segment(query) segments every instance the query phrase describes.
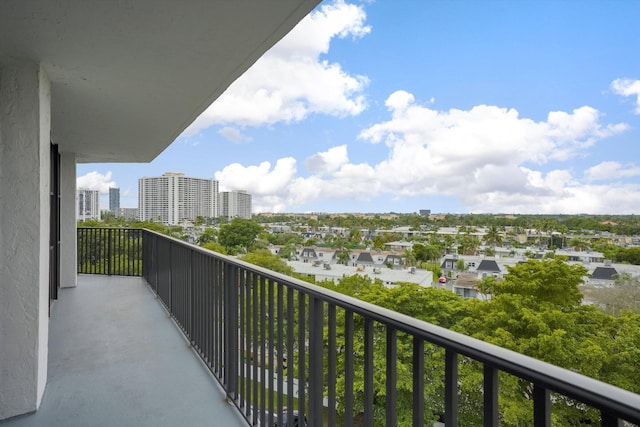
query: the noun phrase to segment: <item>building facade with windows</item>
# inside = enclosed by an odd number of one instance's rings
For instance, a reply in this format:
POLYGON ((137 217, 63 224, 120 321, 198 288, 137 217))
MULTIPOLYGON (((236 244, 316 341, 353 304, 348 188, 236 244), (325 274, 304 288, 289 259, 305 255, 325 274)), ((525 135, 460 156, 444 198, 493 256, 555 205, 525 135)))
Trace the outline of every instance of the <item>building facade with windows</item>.
POLYGON ((218 217, 218 192, 219 186, 218 181, 211 179, 187 177, 182 173, 174 173, 168 172, 159 177, 144 177, 139 179, 138 186, 138 214, 140 221, 151 220, 170 225, 176 225, 186 220, 193 221, 199 216, 210 218, 218 217))
POLYGON ((115 214, 120 207, 120 188, 115 187, 111 187, 110 189, 109 187, 109 211, 115 214))
POLYGON ((117 217, 122 217, 126 219, 127 220, 137 220, 139 215, 138 212, 138 208, 119 208, 115 213, 116 218, 117 217))
POLYGON ((229 220, 236 218, 241 218, 250 219, 252 216, 252 196, 245 191, 239 190, 238 191, 220 192, 220 200, 219 204, 220 208, 220 216, 225 217, 229 220))
POLYGON ((100 220, 99 195, 99 190, 82 189, 77 189, 77 221, 95 220, 100 220))

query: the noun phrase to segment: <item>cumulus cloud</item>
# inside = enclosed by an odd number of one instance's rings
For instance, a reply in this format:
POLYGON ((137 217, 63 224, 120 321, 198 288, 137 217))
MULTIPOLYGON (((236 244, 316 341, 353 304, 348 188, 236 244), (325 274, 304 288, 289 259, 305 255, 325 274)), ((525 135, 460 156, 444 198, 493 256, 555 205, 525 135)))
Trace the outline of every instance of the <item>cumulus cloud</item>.
MULTIPOLYGON (((349 158, 347 145, 340 145, 306 158, 306 165, 312 176, 297 177, 294 159, 283 159, 287 174, 276 173, 283 165, 270 169, 269 163, 254 167, 242 167, 219 176, 235 182, 243 182, 242 188, 261 195, 263 204, 274 203, 268 210, 291 208, 320 200, 341 199, 366 200, 383 195, 403 197, 452 196, 473 212, 568 213, 592 212, 611 212, 613 197, 622 193, 605 185, 593 185, 591 181, 640 175, 639 168, 604 162, 576 177, 571 166, 548 170, 550 165, 561 165, 577 157, 583 158, 597 141, 626 131, 625 123, 602 124, 600 112, 586 105, 569 112, 557 111, 548 113, 546 120, 538 121, 521 116, 516 109, 482 105, 466 110, 441 111, 416 103, 413 95, 403 90, 390 95, 386 102, 391 118, 363 129, 359 136, 362 141, 387 145, 387 157, 370 163, 356 163, 349 158), (278 175, 281 179, 276 182, 270 175, 278 175)), ((633 212, 633 195, 616 204, 616 210, 626 206, 633 212)))
POLYGON ((112 172, 110 171, 103 175, 96 171, 93 171, 77 178, 76 184, 77 188, 83 188, 100 191, 100 193, 108 193, 110 187, 117 187, 117 183, 112 179, 112 172))
POLYGON ((366 15, 362 6, 347 4, 343 0, 338 0, 333 3, 325 4, 302 20, 297 26, 238 79, 185 131, 185 135, 192 135, 209 126, 234 124, 238 126, 271 124, 275 123, 300 121, 310 114, 317 113, 339 116, 357 115, 365 109, 366 103, 363 90, 369 82, 365 76, 349 74, 337 63, 332 63, 320 57, 327 53, 332 39, 350 37, 358 39, 370 32, 370 27, 365 24, 366 15))
POLYGON ((635 113, 640 115, 640 80, 624 79, 615 79, 611 84, 611 88, 613 92, 619 95, 627 97, 632 96, 636 96, 636 104, 635 113))
POLYGON ((253 166, 245 167, 238 163, 234 163, 225 167, 223 170, 215 173, 215 178, 228 188, 234 190, 249 188, 256 194, 269 194, 281 188, 282 186, 287 184, 296 173, 296 159, 289 157, 278 160, 272 170, 271 163, 266 161, 257 166, 253 166))
POLYGON ((336 171, 339 167, 348 162, 347 147, 345 144, 337 147, 334 147, 325 152, 318 153, 306 159, 306 167, 314 174, 323 175, 321 174, 330 173, 336 171))
POLYGON ((640 176, 640 167, 633 165, 624 165, 615 161, 606 161, 590 168, 585 171, 585 177, 590 181, 607 181, 640 176))
POLYGON ((227 139, 235 143, 240 143, 249 142, 253 139, 243 134, 239 129, 233 127, 225 126, 218 131, 218 134, 222 135, 227 139))
POLYGON ((601 125, 598 111, 590 107, 581 107, 571 112, 550 112, 546 121, 539 122, 520 117, 517 110, 484 105, 476 106, 467 111, 459 110, 439 111, 415 104, 412 95, 397 91, 386 100, 392 116, 390 121, 376 124, 361 132, 360 138, 376 143, 383 141, 390 147, 390 158, 375 166, 378 176, 409 194, 422 194, 425 188, 432 188, 439 192, 453 193, 470 187, 483 188, 483 177, 494 183, 496 176, 523 179, 514 167, 525 163, 544 164, 550 161, 565 161, 578 155, 598 140, 623 131, 627 127, 623 124, 601 125))

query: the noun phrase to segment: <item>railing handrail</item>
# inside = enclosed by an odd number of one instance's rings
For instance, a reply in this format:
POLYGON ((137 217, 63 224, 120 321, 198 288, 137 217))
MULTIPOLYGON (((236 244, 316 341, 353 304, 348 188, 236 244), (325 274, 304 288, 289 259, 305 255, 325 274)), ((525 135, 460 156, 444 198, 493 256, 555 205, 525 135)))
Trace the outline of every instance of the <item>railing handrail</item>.
POLYGON ((640 423, 640 395, 557 366, 495 345, 358 299, 279 273, 248 263, 227 255, 220 254, 166 235, 145 229, 148 232, 201 253, 220 259, 249 271, 257 272, 262 276, 291 287, 299 291, 360 315, 391 326, 398 331, 407 333, 439 346, 446 348, 500 370, 541 385, 550 390, 575 399, 602 410, 612 410, 631 422, 640 423))

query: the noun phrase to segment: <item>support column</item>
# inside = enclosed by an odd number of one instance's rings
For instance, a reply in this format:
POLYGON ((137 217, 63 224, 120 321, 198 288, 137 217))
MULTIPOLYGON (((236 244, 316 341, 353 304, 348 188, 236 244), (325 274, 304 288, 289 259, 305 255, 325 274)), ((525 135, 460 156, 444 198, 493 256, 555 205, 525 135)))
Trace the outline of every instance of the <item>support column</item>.
POLYGON ((49 190, 51 101, 49 80, 40 64, 3 58, 0 62, 0 200, 0 310, 0 419, 35 411, 39 405, 46 385, 48 348, 49 263, 49 190))
POLYGON ((60 253, 60 284, 62 288, 71 287, 75 287, 77 283, 77 220, 76 215, 77 211, 76 188, 76 160, 75 153, 69 153, 63 152, 61 155, 61 174, 60 178, 61 184, 60 223, 61 250, 60 253))

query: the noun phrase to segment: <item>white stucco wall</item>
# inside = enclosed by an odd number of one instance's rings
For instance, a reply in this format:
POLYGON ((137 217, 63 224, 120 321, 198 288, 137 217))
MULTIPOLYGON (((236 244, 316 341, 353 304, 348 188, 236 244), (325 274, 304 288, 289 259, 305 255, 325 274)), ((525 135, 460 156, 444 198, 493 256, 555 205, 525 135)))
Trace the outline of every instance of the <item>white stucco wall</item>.
POLYGON ((76 162, 75 153, 61 153, 60 178, 61 195, 60 218, 61 243, 60 246, 60 283, 61 287, 75 287, 77 284, 77 236, 76 209, 77 205, 76 194, 76 162))
POLYGON ((0 355, 0 419, 34 411, 38 407, 46 384, 48 345, 49 198, 50 116, 50 85, 47 76, 38 64, 5 59, 0 65, 0 355))

